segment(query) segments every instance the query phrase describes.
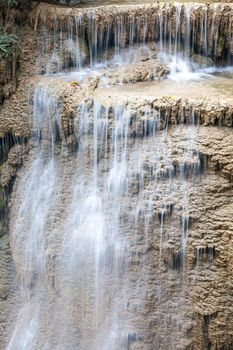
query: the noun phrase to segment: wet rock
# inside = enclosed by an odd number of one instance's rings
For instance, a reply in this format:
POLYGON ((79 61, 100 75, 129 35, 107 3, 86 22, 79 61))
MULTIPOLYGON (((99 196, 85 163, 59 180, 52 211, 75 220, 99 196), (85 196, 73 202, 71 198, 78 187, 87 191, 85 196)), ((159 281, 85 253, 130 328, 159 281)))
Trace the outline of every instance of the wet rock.
POLYGON ((191 60, 196 64, 198 65, 198 67, 204 68, 212 66, 214 66, 214 62, 211 58, 196 54, 191 56, 191 60))
POLYGON ((0 175, 0 182, 2 187, 7 188, 15 177, 18 169, 22 163, 22 160, 24 156, 27 152, 27 146, 23 145, 14 145, 10 150, 8 156, 7 161, 2 165, 0 175))
POLYGON ((131 64, 122 68, 116 69, 110 69, 105 72, 100 78, 100 82, 99 87, 104 86, 107 84, 116 85, 114 84, 148 81, 152 80, 159 81, 164 78, 169 74, 170 70, 166 65, 161 63, 156 60, 147 60, 146 62, 138 63, 131 64))

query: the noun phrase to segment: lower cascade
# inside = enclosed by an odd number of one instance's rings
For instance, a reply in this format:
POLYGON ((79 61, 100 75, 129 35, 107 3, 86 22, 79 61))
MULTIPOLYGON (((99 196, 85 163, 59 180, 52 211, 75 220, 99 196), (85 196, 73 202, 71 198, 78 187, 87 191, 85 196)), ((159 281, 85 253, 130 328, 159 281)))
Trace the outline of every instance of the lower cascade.
MULTIPOLYGON (((22 63, 39 70, 28 79, 28 68, 24 71, 18 88, 27 101, 23 103, 26 112, 19 115, 30 131, 30 136, 11 131, 17 126, 17 114, 14 115, 12 130, 5 135, 1 144, 6 156, 2 156, 0 185, 11 189, 9 211, 10 255, 12 259, 9 294, 0 305, 7 314, 7 322, 3 325, 1 350, 233 350, 232 272, 233 226, 231 219, 233 213, 232 156, 233 94, 232 37, 227 30, 232 27, 232 4, 124 4, 111 5, 111 0, 105 7, 80 4, 80 9, 48 4, 40 4, 32 10, 31 21, 36 31, 35 47, 42 55, 28 59, 28 49, 24 49, 22 63)), ((3 106, 3 119, 11 112, 7 104, 11 99, 3 106)), ((16 90, 15 109, 23 101, 18 99, 16 90)), ((24 45, 30 39, 24 34, 24 45)))
MULTIPOLYGON (((54 137, 56 119, 59 115, 57 103, 44 89, 37 89, 34 96, 35 110, 35 135, 40 135, 41 141, 34 151, 33 159, 22 171, 17 188, 15 214, 11 223, 13 230, 14 257, 20 270, 23 288, 22 294, 23 306, 12 338, 7 349, 51 348, 60 349, 72 348, 89 349, 127 349, 153 346, 149 340, 151 325, 143 324, 150 312, 151 302, 160 304, 151 321, 160 324, 161 330, 153 335, 153 344, 168 347, 185 335, 183 322, 189 307, 186 303, 186 254, 189 220, 189 177, 194 174, 199 175, 200 160, 195 148, 195 128, 193 124, 180 126, 171 137, 167 129, 160 131, 159 115, 145 110, 144 136, 137 140, 131 135, 130 124, 131 113, 128 107, 117 107, 113 110, 105 109, 95 100, 90 109, 84 102, 77 114, 77 152, 69 154, 67 150, 59 150, 54 137), (177 165, 172 151, 177 134, 182 131, 187 139, 177 165), (174 284, 176 295, 168 296, 167 284, 174 284), (149 272, 157 264, 158 274, 155 279, 149 272), (171 272, 164 270, 163 264, 168 258, 171 272), (149 294, 147 288, 150 283, 153 287, 149 294), (168 249, 174 250, 169 258, 168 249)), ((198 184, 191 180, 192 185, 198 192, 198 184)))

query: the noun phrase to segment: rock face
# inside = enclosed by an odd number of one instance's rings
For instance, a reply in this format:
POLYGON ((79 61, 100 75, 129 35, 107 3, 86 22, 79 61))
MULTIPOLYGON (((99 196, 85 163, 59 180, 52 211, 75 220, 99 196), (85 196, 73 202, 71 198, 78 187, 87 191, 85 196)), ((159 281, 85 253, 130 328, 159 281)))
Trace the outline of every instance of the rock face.
POLYGON ((7 59, 1 58, 0 61, 0 74, 1 78, 0 85, 0 104, 2 104, 4 100, 5 99, 10 97, 13 92, 15 92, 16 88, 16 79, 17 81, 16 72, 16 67, 14 67, 15 63, 12 62, 12 57, 11 59, 7 59))
POLYGON ((233 212, 233 185, 232 146, 233 104, 230 73, 221 75, 214 65, 220 58, 224 60, 232 57, 232 36, 233 6, 225 4, 187 4, 157 3, 96 7, 71 7, 40 4, 32 11, 20 34, 22 45, 17 89, 13 95, 12 78, 5 65, 1 66, 5 77, 2 82, 3 100, 0 122, 1 148, 0 195, 0 263, 3 271, 0 277, 1 336, 0 349, 15 350, 61 349, 162 350, 229 350, 233 348, 233 311, 232 306, 233 240, 231 219, 233 212), (181 66, 185 64, 185 77, 192 76, 188 81, 182 80, 181 66), (180 58, 179 51, 183 52, 184 61, 180 58))

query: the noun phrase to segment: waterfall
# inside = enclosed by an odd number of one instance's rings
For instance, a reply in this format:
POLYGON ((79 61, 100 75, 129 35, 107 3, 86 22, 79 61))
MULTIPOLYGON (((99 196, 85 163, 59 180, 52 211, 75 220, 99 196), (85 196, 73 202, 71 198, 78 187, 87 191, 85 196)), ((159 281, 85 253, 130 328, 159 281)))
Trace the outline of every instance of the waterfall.
POLYGON ((51 97, 47 91, 38 87, 35 91, 34 100, 34 110, 33 114, 34 120, 35 144, 38 144, 36 152, 32 156, 32 161, 22 175, 17 194, 18 200, 15 210, 16 214, 12 219, 13 223, 12 236, 12 246, 14 246, 14 258, 18 269, 19 277, 21 281, 22 299, 23 304, 10 342, 7 349, 28 349, 33 348, 39 328, 39 320, 42 295, 48 278, 47 273, 46 238, 45 234, 49 218, 50 219, 56 203, 56 190, 59 188, 56 165, 56 160, 54 154, 54 127, 58 113, 58 108, 56 99, 51 97))
POLYGON ((57 150, 55 132, 59 124, 59 103, 47 89, 38 87, 35 91, 33 116, 35 135, 34 146, 31 158, 19 178, 17 189, 15 213, 11 223, 13 229, 12 244, 22 288, 22 307, 11 339, 7 349, 65 349, 69 348, 86 349, 129 349, 133 346, 147 348, 153 344, 158 347, 173 345, 183 333, 180 329, 186 308, 186 291, 185 258, 188 238, 189 212, 188 200, 189 194, 189 176, 197 172, 199 162, 195 147, 195 127, 191 106, 190 111, 189 126, 182 125, 170 136, 166 112, 163 117, 165 130, 161 130, 161 112, 153 110, 148 106, 142 115, 137 115, 133 123, 143 121, 142 128, 138 124, 136 136, 132 138, 132 112, 128 106, 119 106, 113 109, 103 107, 98 101, 94 100, 92 105, 81 104, 74 122, 74 129, 77 145, 77 153, 70 152, 64 144, 61 150, 57 150), (177 292, 180 296, 180 303, 175 306, 168 294, 167 285, 169 277, 163 266, 170 254, 174 254, 172 266, 177 275, 177 292), (156 303, 161 303, 154 316, 164 328, 155 333, 153 341, 147 345, 146 341, 151 325, 144 325, 145 316, 149 311, 152 294, 156 303), (174 135, 180 132, 186 134, 187 144, 178 160, 173 159, 174 135), (156 263, 159 267, 158 280, 151 280, 150 269, 156 263), (173 241, 178 253, 169 253, 166 240, 173 241), (151 251, 152 256, 148 258, 147 253, 154 239, 158 247, 151 251), (181 228, 178 237, 172 232, 177 224, 181 228), (150 296, 146 286, 155 283, 150 296), (167 307, 174 319, 167 319, 167 307), (149 151, 154 155, 150 160, 147 155, 149 151), (178 196, 180 201, 176 205, 173 201, 178 196), (154 193, 148 190, 153 183, 154 193))
MULTIPOLYGON (((160 52, 176 55, 183 51, 186 60, 195 53, 212 58, 215 62, 223 55, 225 50, 230 50, 232 39, 229 35, 230 31, 228 26, 230 13, 222 13, 223 18, 219 18, 220 5, 169 3, 162 4, 130 6, 132 7, 121 6, 117 9, 113 8, 114 16, 107 8, 105 13, 96 9, 76 10, 63 17, 59 15, 49 19, 49 28, 54 28, 54 47, 47 68, 47 73, 54 73, 72 67, 81 70, 85 66, 92 67, 112 57, 112 46, 116 55, 128 45, 153 42, 158 44, 160 52), (227 23, 225 28, 218 24, 227 23), (84 42, 88 42, 88 46, 86 48, 84 42)), ((45 26, 43 45, 48 41, 49 33, 45 26)), ((51 44, 47 43, 48 49, 51 44)), ((46 24, 46 19, 42 19, 46 24)), ((227 58, 231 60, 231 55, 227 58)))
MULTIPOLYGON (((198 143, 200 107, 195 109, 191 99, 178 100, 166 92, 166 85, 171 86, 175 93, 182 84, 211 79, 211 73, 230 72, 232 68, 216 67, 218 41, 222 34, 222 28, 217 26, 220 20, 215 6, 165 3, 145 6, 113 8, 114 13, 105 18, 105 9, 70 10, 68 18, 54 16, 50 23, 53 39, 52 51, 49 48, 48 27, 41 28, 46 54, 45 76, 35 86, 32 104, 32 137, 29 144, 29 152, 17 176, 13 191, 10 222, 11 244, 20 293, 18 316, 10 330, 7 350, 73 350, 150 350, 187 349, 193 345, 191 340, 195 327, 191 291, 196 278, 190 279, 190 270, 198 272, 203 261, 213 261, 216 252, 213 246, 199 243, 195 251, 196 267, 191 260, 190 232, 197 216, 195 212, 201 187, 203 171, 198 143), (121 83, 115 95, 111 95, 113 87, 106 72, 120 69, 150 61, 155 65, 155 60, 169 68, 165 79, 153 81, 154 95, 143 97, 143 78, 139 87, 139 95, 126 95, 121 83), (197 54, 214 59, 205 68, 194 62, 193 55, 197 54), (101 97, 91 79, 102 75, 106 81, 101 97), (65 86, 60 94, 60 84, 65 86), (200 17, 195 19, 197 9, 200 17)), ((215 120, 210 114, 211 123, 216 124, 221 118, 221 113, 215 120)), ((134 84, 128 84, 133 91, 134 84)))

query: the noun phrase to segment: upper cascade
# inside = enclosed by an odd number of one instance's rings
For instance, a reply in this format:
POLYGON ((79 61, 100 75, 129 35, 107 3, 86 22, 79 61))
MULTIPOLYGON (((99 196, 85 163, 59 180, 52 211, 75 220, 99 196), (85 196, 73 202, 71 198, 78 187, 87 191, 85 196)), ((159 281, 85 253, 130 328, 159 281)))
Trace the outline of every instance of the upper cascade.
POLYGON ((41 4, 32 12, 31 20, 35 30, 42 31, 43 45, 52 46, 48 42, 49 33, 53 32, 53 54, 52 61, 56 61, 62 50, 68 58, 67 66, 75 66, 79 68, 89 62, 90 66, 105 59, 113 47, 116 53, 128 45, 139 43, 159 42, 161 51, 165 50, 173 54, 183 49, 188 54, 198 53, 210 57, 215 60, 222 58, 230 59, 233 54, 233 40, 232 36, 233 26, 233 8, 232 4, 177 3, 167 2, 165 3, 143 4, 112 6, 114 5, 85 8, 70 8, 41 4))

